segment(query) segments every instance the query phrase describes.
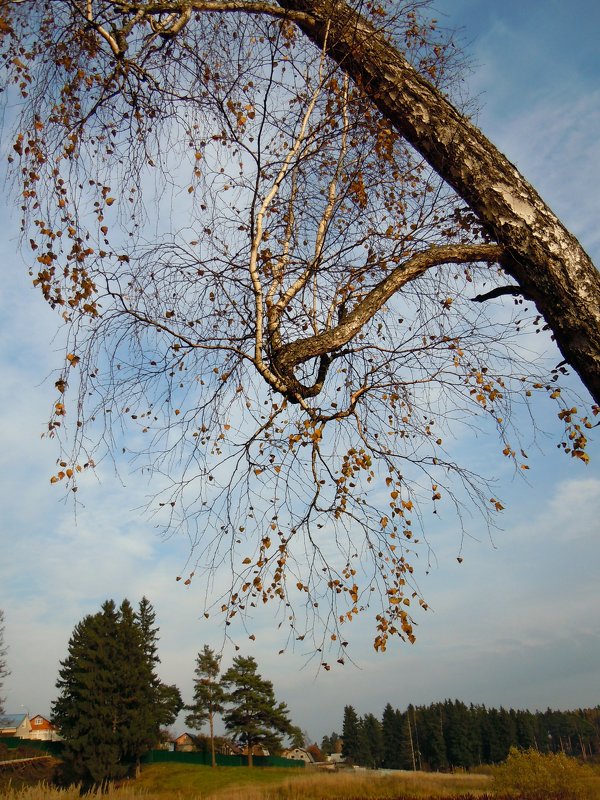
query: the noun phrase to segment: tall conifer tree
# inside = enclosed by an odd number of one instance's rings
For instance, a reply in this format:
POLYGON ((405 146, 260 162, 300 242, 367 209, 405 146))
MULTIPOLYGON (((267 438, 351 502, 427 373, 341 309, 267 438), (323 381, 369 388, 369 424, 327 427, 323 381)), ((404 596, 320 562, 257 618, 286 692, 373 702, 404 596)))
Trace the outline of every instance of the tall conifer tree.
POLYGON ((144 654, 153 671, 161 661, 158 655, 158 634, 159 628, 155 625, 156 619, 156 615, 153 607, 149 600, 144 596, 138 605, 138 610, 135 614, 135 619, 139 627, 142 637, 144 654))
POLYGON ((84 786, 99 785, 124 774, 122 763, 122 751, 119 740, 119 724, 118 709, 120 700, 115 679, 117 671, 122 665, 118 663, 116 643, 117 637, 118 615, 113 601, 106 601, 99 613, 87 616, 76 625, 68 645, 68 656, 61 664, 57 686, 61 693, 52 706, 52 721, 60 730, 65 742, 63 754, 68 778, 82 781, 84 786))
POLYGON ((382 727, 381 723, 372 713, 368 713, 361 719, 360 730, 361 734, 360 738, 361 744, 361 761, 362 765, 374 769, 378 769, 382 764, 384 756, 384 745, 382 727))
POLYGON ((360 742, 359 719, 353 706, 348 705, 344 707, 344 711, 342 735, 343 742, 342 749, 342 753, 345 758, 353 763, 359 764, 360 758, 360 742))
POLYGON ((143 652, 149 669, 152 675, 152 684, 155 696, 153 704, 156 715, 158 726, 169 726, 174 722, 184 705, 179 689, 174 685, 168 685, 163 683, 158 676, 156 670, 160 660, 158 653, 158 636, 159 628, 155 625, 156 615, 153 607, 149 600, 144 596, 140 602, 135 616, 135 620, 140 630, 142 641, 143 652))
POLYGON ((262 678, 257 671, 257 664, 254 658, 239 656, 234 659, 233 664, 223 676, 222 682, 228 692, 226 703, 231 706, 222 717, 228 731, 233 732, 237 739, 248 747, 248 766, 253 766, 252 750, 255 745, 261 745, 271 750, 278 750, 281 746, 281 734, 291 735, 293 727, 289 719, 289 713, 286 703, 276 703, 272 682, 262 678))
POLYGON ((112 600, 103 603, 101 612, 87 616, 75 627, 68 646, 68 656, 61 664, 57 686, 60 693, 52 708, 52 718, 65 740, 64 757, 67 777, 82 782, 84 787, 97 786, 123 776, 134 765, 139 765, 140 756, 154 744, 158 737, 160 712, 155 677, 144 647, 144 636, 129 602, 125 599, 118 610, 112 600))
POLYGON ((383 758, 383 766, 387 769, 397 769, 401 768, 400 759, 400 753, 402 742, 402 721, 396 713, 390 703, 385 706, 382 718, 383 758))
POLYGON ((220 670, 220 655, 216 655, 209 646, 204 645, 203 651, 198 654, 196 662, 194 689, 194 703, 186 708, 190 713, 186 718, 186 725, 198 731, 208 720, 209 724, 212 766, 216 767, 216 760, 214 740, 214 715, 222 712, 224 707, 225 691, 218 679, 220 670))

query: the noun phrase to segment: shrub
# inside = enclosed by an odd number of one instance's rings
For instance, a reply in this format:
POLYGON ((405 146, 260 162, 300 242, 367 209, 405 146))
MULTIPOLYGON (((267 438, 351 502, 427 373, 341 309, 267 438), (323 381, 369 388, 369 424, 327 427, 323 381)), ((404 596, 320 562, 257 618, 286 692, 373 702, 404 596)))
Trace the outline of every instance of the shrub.
POLYGON ((553 797, 559 800, 582 800, 592 797, 594 775, 590 769, 562 753, 542 754, 535 749, 519 750, 513 747, 504 763, 494 769, 494 786, 497 791, 513 792, 534 799, 546 800, 553 797))

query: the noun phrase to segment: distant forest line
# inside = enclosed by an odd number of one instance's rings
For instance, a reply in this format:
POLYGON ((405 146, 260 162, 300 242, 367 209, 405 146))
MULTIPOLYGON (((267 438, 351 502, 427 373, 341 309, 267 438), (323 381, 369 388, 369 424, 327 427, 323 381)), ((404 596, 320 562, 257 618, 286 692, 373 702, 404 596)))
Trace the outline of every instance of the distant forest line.
POLYGON ((506 759, 511 747, 536 749, 541 753, 559 752, 586 760, 600 758, 600 706, 570 711, 547 710, 534 712, 501 708, 489 708, 484 705, 469 705, 457 700, 448 700, 424 706, 409 705, 405 711, 396 710, 388 702, 380 719, 371 713, 360 717, 352 706, 345 706, 342 733, 323 737, 321 748, 324 755, 339 751, 354 764, 373 768, 441 770, 456 767, 470 768, 477 765, 499 763, 506 759))

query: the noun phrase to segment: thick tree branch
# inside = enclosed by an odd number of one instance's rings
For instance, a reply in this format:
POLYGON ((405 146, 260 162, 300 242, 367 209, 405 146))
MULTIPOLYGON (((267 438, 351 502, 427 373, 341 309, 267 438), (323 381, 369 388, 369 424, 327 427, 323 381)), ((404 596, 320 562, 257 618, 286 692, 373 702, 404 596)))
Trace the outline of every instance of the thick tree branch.
POLYGON ((434 247, 415 255, 397 267, 359 302, 340 322, 337 326, 320 334, 286 344, 272 355, 273 370, 286 382, 293 380, 293 371, 296 366, 314 358, 327 356, 343 347, 357 335, 360 330, 400 288, 421 275, 431 268, 442 264, 455 263, 494 262, 499 261, 503 254, 503 247, 492 244, 477 244, 475 245, 450 245, 434 247))
POLYGON ((518 286, 504 286, 498 287, 490 291, 471 298, 472 302, 484 302, 502 296, 521 296, 529 300, 534 300, 533 296, 518 286))
POLYGON ((183 20, 179 30, 188 21, 190 12, 242 13, 280 18, 284 18, 294 22, 311 22, 310 14, 300 11, 293 11, 285 9, 279 5, 259 0, 177 0, 158 2, 146 2, 121 0, 113 0, 113 5, 122 13, 135 13, 142 11, 147 18, 163 14, 176 15, 177 20, 183 20))

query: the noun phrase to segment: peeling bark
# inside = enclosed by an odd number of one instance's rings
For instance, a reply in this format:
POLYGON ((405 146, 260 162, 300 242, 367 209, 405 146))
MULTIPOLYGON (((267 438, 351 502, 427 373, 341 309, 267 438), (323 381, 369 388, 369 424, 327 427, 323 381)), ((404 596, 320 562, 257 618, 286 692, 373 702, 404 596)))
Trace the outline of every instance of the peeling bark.
POLYGON ((294 14, 303 13, 306 17, 296 19, 296 24, 319 47, 326 46, 328 54, 360 85, 387 119, 469 205, 491 237, 506 249, 502 265, 528 295, 535 297, 536 306, 552 330, 557 344, 566 361, 576 370, 596 402, 600 402, 600 276, 589 256, 518 171, 483 134, 415 70, 385 36, 342 0, 278 0, 279 5, 294 14))

